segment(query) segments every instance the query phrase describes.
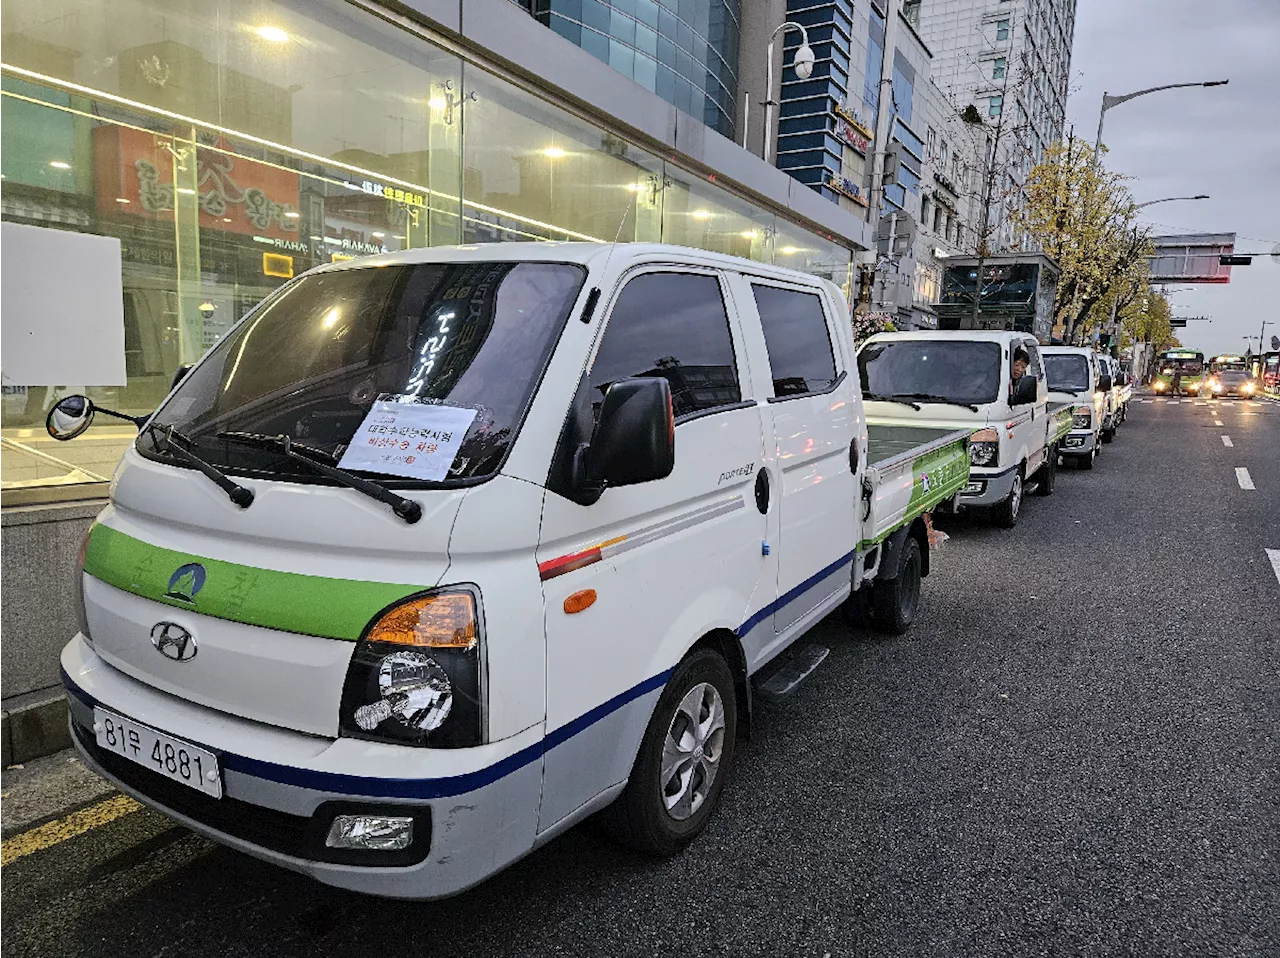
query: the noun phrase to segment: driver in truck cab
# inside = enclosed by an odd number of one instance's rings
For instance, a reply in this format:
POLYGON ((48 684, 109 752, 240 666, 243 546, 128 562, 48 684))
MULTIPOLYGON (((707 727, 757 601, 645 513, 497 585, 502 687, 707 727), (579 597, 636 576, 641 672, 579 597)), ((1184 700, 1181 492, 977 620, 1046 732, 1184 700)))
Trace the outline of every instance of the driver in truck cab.
POLYGON ((1017 381, 1025 375, 1030 363, 1030 357, 1024 348, 1018 347, 1014 353, 1011 370, 1011 381, 1009 385, 1009 394, 1012 398, 1017 381))

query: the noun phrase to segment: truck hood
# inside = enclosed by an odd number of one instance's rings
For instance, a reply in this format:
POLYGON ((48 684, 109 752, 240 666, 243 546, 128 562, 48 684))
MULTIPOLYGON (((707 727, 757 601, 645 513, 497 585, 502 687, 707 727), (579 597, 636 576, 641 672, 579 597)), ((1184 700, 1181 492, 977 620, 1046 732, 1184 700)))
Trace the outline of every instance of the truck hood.
POLYGON ((395 601, 437 585, 449 566, 448 541, 465 489, 410 493, 425 509, 422 519, 411 526, 393 515, 388 507, 351 489, 238 478, 256 494, 248 510, 234 506, 217 486, 195 471, 153 462, 129 451, 113 483, 112 501, 91 531, 83 569, 86 615, 91 642, 104 661, 138 680, 193 702, 240 716, 319 735, 336 735, 342 684, 355 643, 371 620, 395 601), (185 634, 192 644, 177 650, 167 638, 185 634))
POLYGON ((921 408, 918 412, 909 407, 896 402, 867 401, 863 404, 868 423, 896 425, 926 426, 951 430, 970 428, 976 431, 989 425, 989 406, 979 406, 980 411, 976 413, 967 408, 943 404, 920 403, 921 408))

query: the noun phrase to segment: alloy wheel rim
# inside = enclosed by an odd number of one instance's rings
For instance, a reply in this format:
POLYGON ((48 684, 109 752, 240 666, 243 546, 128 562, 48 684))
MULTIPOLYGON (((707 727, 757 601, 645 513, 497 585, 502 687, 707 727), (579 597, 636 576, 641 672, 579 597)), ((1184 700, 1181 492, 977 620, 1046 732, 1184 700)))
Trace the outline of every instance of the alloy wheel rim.
POLYGON ((1015 474, 1015 478, 1011 495, 1012 516, 1017 516, 1019 511, 1022 495, 1022 479, 1020 474, 1015 474))
POLYGON ((725 729, 725 712, 722 696, 712 684, 703 682, 689 690, 679 702, 664 739, 660 784, 666 812, 675 820, 684 821, 696 813, 706 802, 716 781, 722 760, 725 729))

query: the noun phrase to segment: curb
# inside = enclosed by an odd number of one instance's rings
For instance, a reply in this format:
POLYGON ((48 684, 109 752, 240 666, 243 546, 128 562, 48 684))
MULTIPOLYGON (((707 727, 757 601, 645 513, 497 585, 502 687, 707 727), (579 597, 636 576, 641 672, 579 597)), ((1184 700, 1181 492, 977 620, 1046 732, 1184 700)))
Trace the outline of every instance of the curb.
POLYGON ((0 733, 3 755, 0 763, 5 767, 26 762, 67 749, 71 746, 68 724, 68 708, 65 696, 60 690, 42 700, 11 709, 7 708, 0 712, 0 733))

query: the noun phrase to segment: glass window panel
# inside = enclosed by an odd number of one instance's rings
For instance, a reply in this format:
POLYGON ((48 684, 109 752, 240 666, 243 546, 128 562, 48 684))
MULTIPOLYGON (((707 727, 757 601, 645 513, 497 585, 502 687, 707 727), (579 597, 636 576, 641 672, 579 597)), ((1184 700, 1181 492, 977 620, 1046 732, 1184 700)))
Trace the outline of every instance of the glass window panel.
POLYGON ((802 227, 779 218, 772 253, 773 264, 799 270, 829 279, 844 291, 846 298, 850 298, 850 287, 852 275, 850 250, 834 241, 827 239, 802 227))
POLYGON ((664 36, 659 36, 657 43, 658 60, 665 65, 673 70, 677 68, 679 60, 679 53, 673 41, 664 36))
POLYGON ((638 20, 652 28, 657 28, 659 23, 659 8, 655 0, 636 0, 636 16, 638 20))
POLYGON ((550 25, 554 31, 576 45, 581 45, 582 31, 581 25, 576 21, 567 19, 555 14, 551 14, 550 25))
POLYGON ((614 9, 630 16, 634 16, 636 12, 636 7, 635 0, 610 0, 614 9))
POLYGON ((825 314, 820 296, 772 286, 753 284, 752 288, 766 343, 775 395, 780 397, 824 390, 833 385, 836 375, 834 356, 825 314))
POLYGON ((635 21, 615 9, 611 12, 610 25, 610 33, 612 37, 629 45, 634 45, 635 39, 635 21))
POLYGON ((675 95, 675 75, 670 68, 664 65, 659 65, 655 92, 667 102, 674 103, 675 95))
POLYGON ((581 46, 593 56, 605 62, 609 62, 609 38, 592 30, 583 28, 581 46))
POLYGON ((611 67, 618 72, 631 78, 634 68, 634 52, 633 48, 616 40, 610 40, 610 49, 609 62, 611 67))
POLYGON ((544 101, 474 67, 466 67, 466 89, 477 92, 477 99, 468 104, 467 134, 463 150, 465 242, 512 241, 534 239, 611 241, 618 234, 625 240, 658 240, 659 234, 661 191, 657 188, 661 164, 656 157, 544 101))
POLYGON ((662 377, 670 383, 676 417, 742 401, 730 331, 719 280, 713 276, 673 273, 654 273, 634 278, 624 288, 610 315, 590 376, 593 403, 598 404, 611 383, 630 377, 662 377))
POLYGON ((664 7, 659 11, 659 26, 658 31, 660 35, 670 38, 674 43, 677 37, 678 27, 678 21, 675 15, 664 7))
POLYGON ((757 208, 725 191, 708 183, 691 178, 688 174, 668 165, 667 170, 668 185, 664 191, 662 241, 767 262, 771 259, 770 244, 774 226, 774 215, 757 208))
POLYGON ((583 13, 582 22, 587 26, 606 34, 609 32, 611 17, 611 9, 599 0, 582 0, 582 9, 583 13))
POLYGON ((550 0, 550 9, 553 13, 557 13, 567 18, 578 21, 582 21, 582 0, 550 0))
POLYGON ((648 56, 656 58, 658 38, 656 32, 638 23, 635 29, 635 45, 639 51, 648 55, 648 56))
POLYGON ((634 79, 640 85, 651 91, 655 91, 658 66, 655 61, 638 53, 635 57, 634 74, 634 79))

